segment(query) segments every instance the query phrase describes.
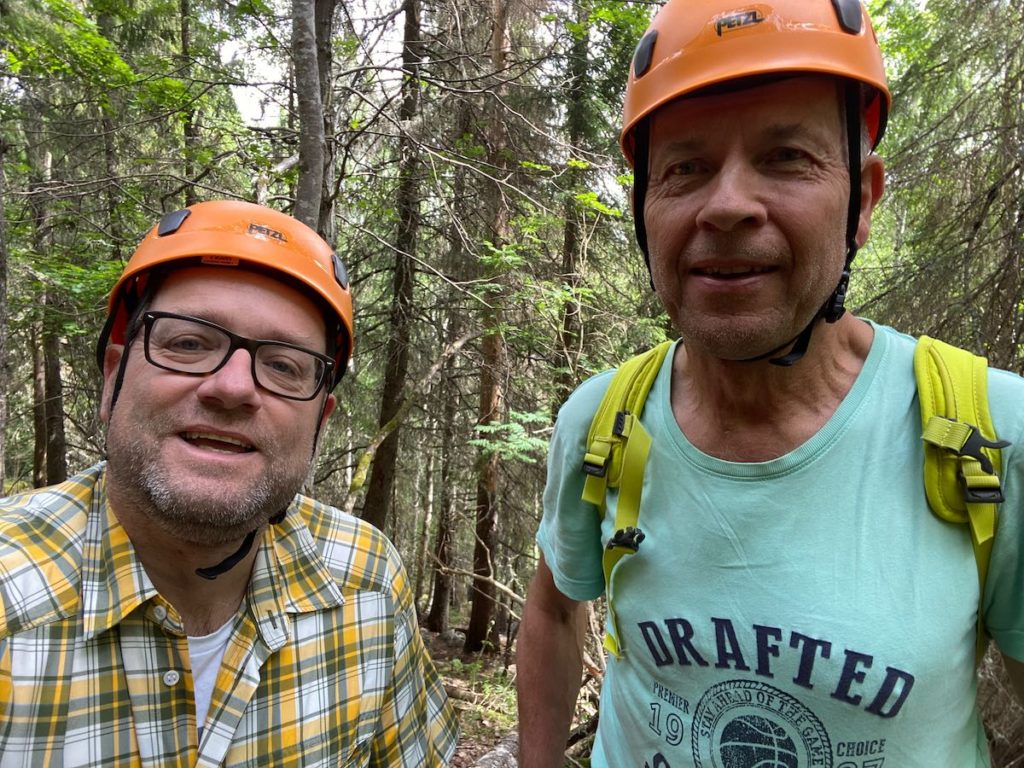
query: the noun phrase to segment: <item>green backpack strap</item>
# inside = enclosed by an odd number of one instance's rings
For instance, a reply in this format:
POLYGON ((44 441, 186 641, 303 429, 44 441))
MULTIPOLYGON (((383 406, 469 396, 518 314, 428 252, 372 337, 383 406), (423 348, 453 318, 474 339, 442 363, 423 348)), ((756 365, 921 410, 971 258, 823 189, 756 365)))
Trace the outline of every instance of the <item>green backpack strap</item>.
POLYGON ((673 342, 666 341, 646 352, 629 359, 617 369, 591 423, 587 440, 587 451, 582 468, 586 476, 582 499, 596 506, 603 517, 606 505, 606 493, 609 488, 620 488, 613 534, 604 551, 603 567, 606 590, 606 601, 611 631, 606 632, 604 643, 606 649, 617 657, 623 652, 614 609, 611 576, 615 566, 623 556, 635 553, 644 536, 637 526, 645 465, 652 439, 639 421, 649 391, 673 342))
POLYGON ((978 573, 980 591, 976 659, 979 663, 987 642, 982 608, 989 561, 998 521, 998 505, 1003 499, 999 476, 1001 471, 1000 449, 1009 445, 1007 441, 999 441, 990 414, 987 396, 987 360, 969 352, 923 335, 915 348, 914 367, 920 403, 925 455, 924 480, 927 498, 932 512, 942 520, 969 526, 978 573))

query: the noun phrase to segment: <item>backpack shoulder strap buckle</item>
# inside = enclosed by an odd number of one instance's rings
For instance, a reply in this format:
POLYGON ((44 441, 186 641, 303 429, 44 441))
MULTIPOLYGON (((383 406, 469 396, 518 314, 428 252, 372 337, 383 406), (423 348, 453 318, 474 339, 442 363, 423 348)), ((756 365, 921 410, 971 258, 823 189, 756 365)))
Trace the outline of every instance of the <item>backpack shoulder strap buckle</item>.
POLYGON ((629 526, 616 531, 607 543, 606 548, 610 550, 620 548, 626 549, 633 553, 637 552, 641 543, 647 537, 639 527, 629 526))
MULTIPOLYGON (((1010 441, 1000 440, 991 441, 985 438, 977 427, 972 425, 967 425, 970 429, 968 436, 959 452, 963 456, 969 456, 979 462, 982 469, 986 474, 995 475, 995 471, 992 461, 981 449, 985 448, 992 449, 1001 449, 1011 445, 1010 441)), ((999 502, 1004 501, 1000 497, 999 502)))
POLYGON ((998 475, 991 459, 983 449, 998 450, 1009 446, 1010 442, 1003 440, 988 440, 977 426, 933 413, 924 429, 922 437, 929 444, 945 451, 951 459, 956 459, 958 480, 966 502, 975 503, 1002 503, 1004 499, 998 475))

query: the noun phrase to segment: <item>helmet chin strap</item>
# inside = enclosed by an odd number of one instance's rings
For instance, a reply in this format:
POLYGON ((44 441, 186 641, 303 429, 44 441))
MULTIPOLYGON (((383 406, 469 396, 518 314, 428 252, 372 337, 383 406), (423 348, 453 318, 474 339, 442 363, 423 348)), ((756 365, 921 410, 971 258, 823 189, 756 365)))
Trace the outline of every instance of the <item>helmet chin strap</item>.
MULTIPOLYGON (((209 567, 196 569, 195 573, 204 579, 212 580, 232 569, 246 557, 252 548, 258 528, 249 532, 238 549, 233 553, 217 564, 209 567)), ((283 521, 287 510, 285 509, 276 514, 269 519, 270 524, 276 524, 283 521)))
POLYGON ((740 362, 752 362, 768 357, 771 364, 782 367, 790 367, 801 359, 806 354, 812 334, 819 320, 823 319, 828 323, 835 323, 846 312, 844 304, 850 276, 849 262, 852 261, 852 256, 848 256, 847 265, 844 269, 838 285, 824 305, 805 328, 794 338, 773 350, 763 355, 745 360, 740 362), (771 357, 791 344, 792 348, 787 354, 780 357, 771 357))
MULTIPOLYGON (((786 355, 768 360, 771 364, 788 368, 803 358, 807 351, 812 333, 818 321, 823 318, 826 323, 836 323, 846 312, 845 304, 850 278, 851 266, 858 249, 856 238, 860 215, 861 191, 861 126, 860 87, 852 82, 848 82, 844 90, 845 104, 845 116, 850 186, 846 232, 847 253, 843 270, 836 288, 814 318, 795 339, 792 347, 786 355)), ((780 348, 767 354, 773 355, 792 342, 788 342, 780 348)), ((752 360, 763 359, 766 355, 752 360)))

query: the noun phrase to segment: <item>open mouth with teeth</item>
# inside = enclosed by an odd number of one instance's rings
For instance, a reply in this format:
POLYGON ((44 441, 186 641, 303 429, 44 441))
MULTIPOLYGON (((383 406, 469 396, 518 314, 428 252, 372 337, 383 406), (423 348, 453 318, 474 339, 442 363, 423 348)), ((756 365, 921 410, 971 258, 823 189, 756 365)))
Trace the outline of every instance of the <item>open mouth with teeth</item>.
POLYGON ((250 452, 254 450, 253 446, 241 440, 223 435, 195 432, 186 432, 181 434, 184 440, 192 445, 217 452, 237 454, 250 452))

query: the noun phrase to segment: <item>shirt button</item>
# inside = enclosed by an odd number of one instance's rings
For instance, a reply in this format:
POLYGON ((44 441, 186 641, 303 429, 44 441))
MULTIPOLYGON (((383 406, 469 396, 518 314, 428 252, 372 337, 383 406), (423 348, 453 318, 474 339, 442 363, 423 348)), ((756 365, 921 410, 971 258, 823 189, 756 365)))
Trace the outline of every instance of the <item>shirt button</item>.
POLYGON ((162 605, 156 605, 153 612, 154 617, 158 622, 162 622, 166 619, 167 615, 167 609, 162 605))
POLYGON ((171 687, 175 685, 179 682, 180 678, 179 672, 175 670, 169 670, 163 674, 163 681, 166 686, 171 687))

